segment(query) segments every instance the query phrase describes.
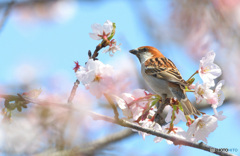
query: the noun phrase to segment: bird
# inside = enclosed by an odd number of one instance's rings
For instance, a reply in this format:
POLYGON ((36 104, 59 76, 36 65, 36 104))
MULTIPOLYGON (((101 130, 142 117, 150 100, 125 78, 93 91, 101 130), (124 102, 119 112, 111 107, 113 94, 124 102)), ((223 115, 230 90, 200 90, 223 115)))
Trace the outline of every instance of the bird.
POLYGON ((185 115, 200 115, 200 113, 192 104, 189 100, 186 94, 185 90, 185 86, 189 86, 189 85, 182 77, 179 71, 175 65, 171 60, 167 58, 157 49, 153 47, 149 46, 143 46, 136 49, 130 50, 129 52, 135 55, 136 55, 140 62, 141 66, 141 73, 147 85, 157 94, 161 96, 162 100, 161 105, 164 107, 158 107, 158 110, 162 112, 164 108, 166 104, 167 99, 173 98, 175 97, 180 102, 183 109, 185 115))

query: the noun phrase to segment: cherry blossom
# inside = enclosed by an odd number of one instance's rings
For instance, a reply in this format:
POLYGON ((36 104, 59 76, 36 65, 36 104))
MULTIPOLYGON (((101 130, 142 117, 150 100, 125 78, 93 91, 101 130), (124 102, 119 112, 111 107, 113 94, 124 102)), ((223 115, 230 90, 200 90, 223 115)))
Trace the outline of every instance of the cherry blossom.
POLYGON ((106 49, 102 52, 105 53, 109 52, 109 55, 112 56, 113 56, 114 53, 118 51, 121 51, 120 45, 122 44, 116 45, 116 42, 115 42, 111 44, 110 44, 108 49, 106 49))
MULTIPOLYGON (((176 130, 169 132, 171 133, 168 133, 170 125, 170 123, 164 126, 162 126, 162 131, 163 133, 171 135, 177 137, 177 138, 186 139, 186 131, 185 131, 180 127, 178 127, 174 126, 174 129, 176 130)), ((163 138, 159 137, 155 137, 154 140, 155 143, 161 142, 163 138)), ((169 144, 173 144, 173 142, 169 140, 167 140, 165 141, 169 144)))
POLYGON ((192 141, 195 142, 199 142, 197 141, 201 140, 207 143, 207 141, 206 137, 217 128, 218 124, 217 123, 217 118, 213 116, 207 115, 203 115, 202 117, 195 120, 190 126, 187 132, 187 139, 192 141))
POLYGON ((79 81, 94 95, 98 98, 100 98, 101 97, 103 93, 109 93, 113 92, 114 88, 113 89, 114 83, 114 71, 112 66, 103 64, 103 63, 97 60, 89 59, 85 67, 81 66, 79 70, 76 73, 76 75, 79 81))
POLYGON ((223 91, 221 90, 223 85, 224 85, 224 80, 222 80, 217 83, 217 84, 214 92, 216 97, 217 97, 217 99, 215 103, 211 103, 213 104, 212 107, 216 107, 216 108, 222 105, 225 98, 223 91))
POLYGON ((148 105, 147 105, 150 101, 151 96, 144 90, 142 89, 137 89, 133 91, 132 94, 128 93, 123 93, 121 96, 121 98, 117 97, 115 97, 115 101, 116 101, 120 109, 122 109, 124 115, 129 118, 130 116, 135 121, 137 121, 139 118, 140 117, 144 115, 144 118, 146 118, 148 114, 152 115, 154 114, 153 110, 149 109, 151 110, 147 111, 148 105))
POLYGON ((216 108, 213 107, 214 113, 214 115, 213 116, 217 118, 219 121, 222 121, 227 117, 221 114, 223 114, 223 111, 217 112, 216 108))
POLYGON ((126 116, 128 118, 132 118, 133 115, 132 114, 131 110, 124 99, 120 98, 116 96, 114 96, 115 100, 119 107, 122 111, 124 116, 126 116))
POLYGON ((208 84, 209 86, 213 86, 215 85, 214 80, 215 79, 221 75, 222 73, 222 72, 218 65, 217 65, 213 63, 215 56, 215 52, 211 51, 207 53, 205 57, 204 57, 200 60, 199 73, 200 76, 204 83, 208 84))
POLYGON ((195 91, 194 93, 196 98, 196 102, 199 103, 204 99, 208 100, 209 101, 216 99, 215 97, 215 93, 214 95, 213 90, 210 89, 207 83, 202 84, 196 83, 195 87, 195 91))
MULTIPOLYGON (((161 132, 162 130, 162 128, 159 124, 148 119, 145 120, 141 122, 143 124, 141 126, 144 128, 148 128, 161 132)), ((139 134, 141 134, 143 138, 144 141, 145 139, 145 137, 149 135, 150 135, 150 134, 143 132, 139 131, 139 134)))
POLYGON ((106 40, 111 34, 113 29, 113 23, 111 21, 107 20, 103 25, 103 26, 100 24, 96 23, 91 26, 93 33, 89 33, 90 37, 95 40, 99 40, 104 39, 106 40))

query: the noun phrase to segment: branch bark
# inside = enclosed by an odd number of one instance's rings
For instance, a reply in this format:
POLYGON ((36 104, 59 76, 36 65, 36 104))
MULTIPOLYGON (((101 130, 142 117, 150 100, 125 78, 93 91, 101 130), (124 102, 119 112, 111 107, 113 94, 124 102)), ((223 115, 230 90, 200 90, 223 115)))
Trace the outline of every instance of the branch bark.
MULTIPOLYGON (((102 120, 120 125, 126 127, 150 134, 154 135, 155 136, 161 137, 168 140, 172 141, 175 145, 183 145, 195 148, 204 150, 208 152, 213 149, 217 149, 215 147, 209 146, 203 143, 204 142, 199 143, 195 143, 187 141, 183 139, 178 138, 170 135, 159 132, 148 128, 144 128, 138 125, 132 123, 125 120, 117 120, 113 118, 103 115, 93 112, 89 112, 93 119, 98 120, 102 120)), ((216 150, 215 151, 211 153, 214 153, 223 156, 233 156, 235 155, 225 152, 223 152, 216 150)))

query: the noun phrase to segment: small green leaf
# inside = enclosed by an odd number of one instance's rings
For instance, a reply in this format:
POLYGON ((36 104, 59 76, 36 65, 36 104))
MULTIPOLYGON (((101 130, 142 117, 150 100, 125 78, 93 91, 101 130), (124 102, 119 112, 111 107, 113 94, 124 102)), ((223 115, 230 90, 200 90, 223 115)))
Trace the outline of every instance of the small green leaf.
POLYGON ((117 24, 113 23, 113 29, 110 36, 108 38, 109 41, 113 38, 115 34, 116 25, 117 24))

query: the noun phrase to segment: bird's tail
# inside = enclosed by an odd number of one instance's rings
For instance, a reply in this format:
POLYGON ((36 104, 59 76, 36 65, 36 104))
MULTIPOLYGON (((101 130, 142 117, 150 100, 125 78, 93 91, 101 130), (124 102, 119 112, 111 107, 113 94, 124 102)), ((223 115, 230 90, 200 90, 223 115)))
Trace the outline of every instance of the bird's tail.
POLYGON ((196 114, 197 115, 201 115, 201 114, 192 104, 188 99, 188 98, 185 92, 185 87, 183 86, 171 83, 170 86, 171 86, 170 89, 173 94, 180 102, 184 111, 184 114, 187 115, 192 115, 196 114))
POLYGON ((194 114, 198 115, 202 115, 200 113, 192 104, 188 99, 186 95, 185 94, 185 99, 181 99, 180 102, 183 109, 185 115, 196 115, 194 114))

